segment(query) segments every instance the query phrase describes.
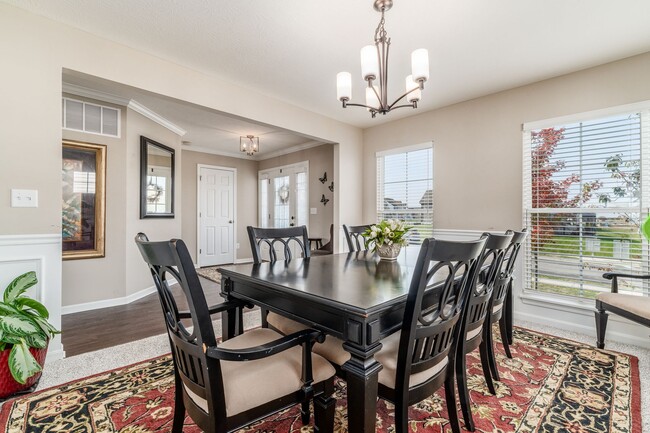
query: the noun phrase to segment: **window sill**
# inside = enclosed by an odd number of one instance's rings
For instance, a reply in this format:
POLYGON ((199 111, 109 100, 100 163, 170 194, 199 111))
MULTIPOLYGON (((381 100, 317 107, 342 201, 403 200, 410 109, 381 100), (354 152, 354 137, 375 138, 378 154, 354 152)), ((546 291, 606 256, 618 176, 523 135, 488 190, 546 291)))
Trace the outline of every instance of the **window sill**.
POLYGON ((595 309, 595 300, 589 299, 585 299, 583 300, 566 296, 561 296, 550 294, 540 294, 536 292, 528 292, 524 291, 520 296, 520 298, 524 304, 543 306, 556 306, 573 312, 577 309, 579 310, 593 312, 595 309))

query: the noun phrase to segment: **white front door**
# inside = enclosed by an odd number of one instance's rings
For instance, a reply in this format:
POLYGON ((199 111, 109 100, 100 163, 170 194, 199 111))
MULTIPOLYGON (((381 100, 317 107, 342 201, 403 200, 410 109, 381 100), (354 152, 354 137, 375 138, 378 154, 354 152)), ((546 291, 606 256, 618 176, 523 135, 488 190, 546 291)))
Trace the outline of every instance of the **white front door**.
POLYGON ((199 266, 210 266, 229 263, 234 263, 234 171, 204 167, 200 167, 199 174, 199 266))

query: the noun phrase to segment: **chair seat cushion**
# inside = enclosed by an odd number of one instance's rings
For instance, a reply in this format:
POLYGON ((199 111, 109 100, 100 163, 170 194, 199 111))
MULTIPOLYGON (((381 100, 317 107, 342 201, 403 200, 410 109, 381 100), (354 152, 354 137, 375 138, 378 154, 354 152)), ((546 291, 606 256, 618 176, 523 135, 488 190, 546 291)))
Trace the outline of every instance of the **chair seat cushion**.
MULTIPOLYGON (((236 362, 232 361, 222 361, 221 365, 226 401, 226 410, 228 417, 240 413, 299 390, 302 385, 301 377, 302 363, 302 348, 298 346, 269 357, 257 360, 236 362)), ((239 349, 261 345, 283 337, 282 335, 272 330, 262 328, 248 331, 222 343, 218 347, 230 349, 239 349)), ((313 354, 312 359, 314 383, 322 382, 335 375, 335 370, 330 363, 320 356, 313 354)), ((207 403, 198 396, 187 393, 199 406, 207 408, 207 403)))
POLYGON ((643 296, 632 295, 616 293, 601 293, 597 295, 596 299, 602 303, 628 311, 637 316, 650 320, 650 298, 643 296))
MULTIPOLYGON (((380 341, 382 344, 382 348, 375 356, 376 360, 382 364, 383 368, 379 373, 379 382, 390 388, 395 388, 397 361, 397 355, 399 348, 400 333, 399 331, 380 341)), ((314 345, 313 351, 335 364, 340 366, 350 359, 350 353, 344 350, 342 346, 343 341, 333 336, 327 336, 324 343, 314 345)), ((287 318, 277 315, 273 319, 270 312, 268 318, 269 322, 282 332, 292 333, 307 328, 306 326, 287 318)), ((410 387, 420 384, 432 377, 446 366, 449 358, 445 358, 436 365, 422 372, 411 375, 409 383, 410 387)), ((480 332, 480 326, 477 331, 480 332)))
MULTIPOLYGON (((374 357, 383 365, 383 369, 379 373, 378 382, 392 389, 395 388, 398 354, 401 330, 391 335, 381 341, 382 345, 382 349, 374 357)), ((426 370, 411 375, 409 381, 409 387, 413 387, 425 382, 443 369, 448 363, 448 357, 445 357, 435 365, 426 370)))
MULTIPOLYGON (((328 335, 322 344, 315 344, 312 350, 316 353, 335 364, 341 366, 351 357, 350 353, 344 350, 342 346, 343 341, 335 337, 328 335)), ((300 323, 270 311, 267 317, 268 323, 283 334, 287 335, 308 328, 308 327, 300 323)))

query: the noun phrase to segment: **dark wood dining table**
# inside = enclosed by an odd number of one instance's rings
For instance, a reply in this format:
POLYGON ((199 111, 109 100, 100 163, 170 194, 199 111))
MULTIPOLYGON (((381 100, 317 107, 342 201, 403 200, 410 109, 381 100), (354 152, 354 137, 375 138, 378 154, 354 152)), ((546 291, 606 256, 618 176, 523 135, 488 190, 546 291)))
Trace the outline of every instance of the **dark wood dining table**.
MULTIPOLYGON (((378 374, 382 367, 373 356, 380 350, 382 339, 401 328, 406 298, 419 252, 419 247, 404 247, 395 262, 381 261, 374 253, 364 252, 337 254, 270 263, 233 265, 219 268, 222 275, 222 294, 225 298, 243 300, 300 322, 343 340, 343 347, 352 356, 342 367, 346 375, 348 391, 348 432, 365 433, 375 432, 378 374)), ((235 335, 235 318, 223 317, 223 338, 228 339, 235 335)))

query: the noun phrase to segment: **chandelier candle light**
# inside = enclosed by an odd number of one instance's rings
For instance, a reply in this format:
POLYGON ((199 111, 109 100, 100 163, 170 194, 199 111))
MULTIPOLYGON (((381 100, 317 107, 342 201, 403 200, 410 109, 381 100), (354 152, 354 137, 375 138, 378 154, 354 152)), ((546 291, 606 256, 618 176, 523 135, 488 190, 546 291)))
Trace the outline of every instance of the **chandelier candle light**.
POLYGON ((252 135, 245 136, 240 136, 240 151, 245 152, 248 156, 252 156, 259 151, 259 138, 252 135))
POLYGON ((347 72, 341 72, 337 74, 337 97, 342 103, 343 108, 350 106, 366 107, 373 117, 378 113, 386 114, 394 109, 405 107, 417 108, 417 104, 421 97, 421 92, 424 87, 424 83, 429 77, 429 66, 428 51, 424 49, 414 50, 411 56, 412 75, 406 77, 405 93, 389 105, 388 100, 388 93, 387 89, 388 77, 388 54, 391 41, 384 27, 384 13, 392 7, 393 0, 374 0, 374 9, 381 13, 381 19, 375 31, 374 44, 366 46, 361 49, 361 61, 362 77, 367 83, 366 92, 366 104, 350 103, 352 86, 351 81, 351 74, 347 72), (395 105, 405 98, 409 104, 395 105))

